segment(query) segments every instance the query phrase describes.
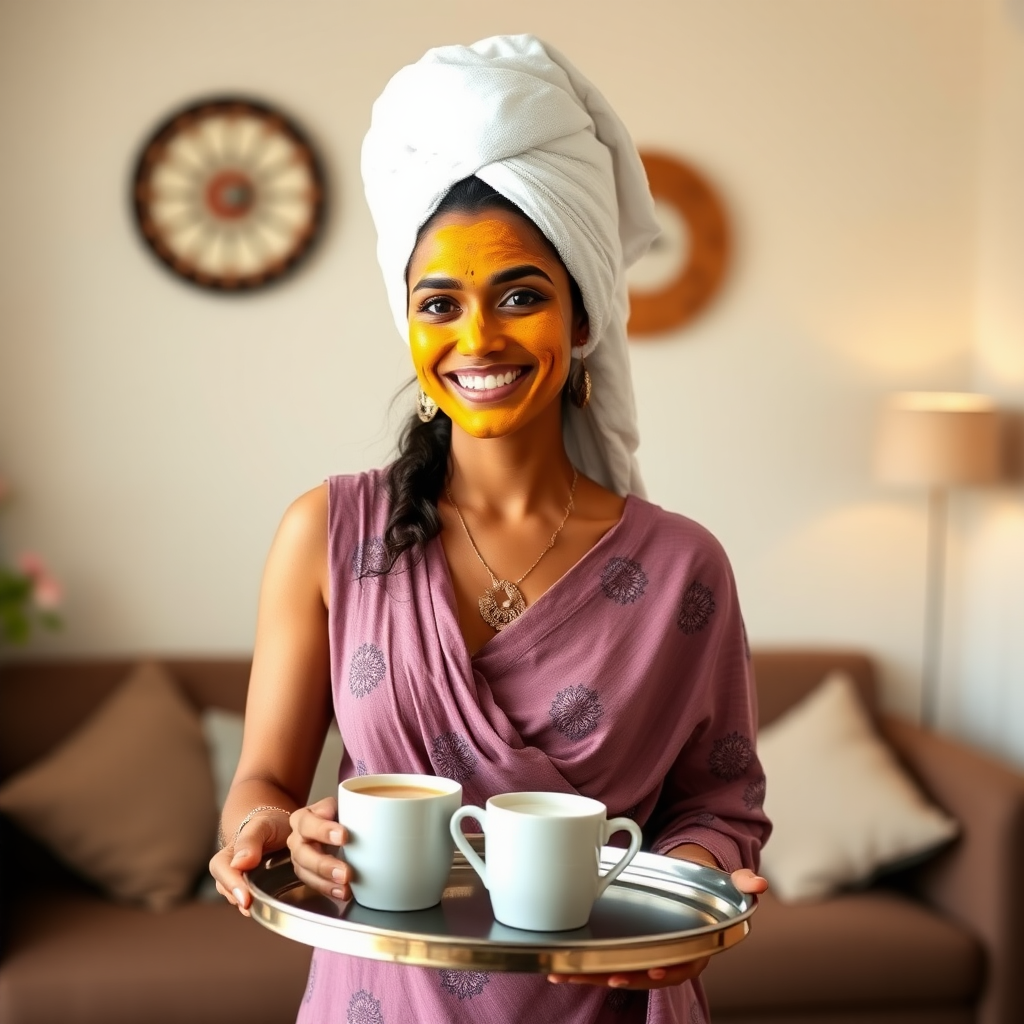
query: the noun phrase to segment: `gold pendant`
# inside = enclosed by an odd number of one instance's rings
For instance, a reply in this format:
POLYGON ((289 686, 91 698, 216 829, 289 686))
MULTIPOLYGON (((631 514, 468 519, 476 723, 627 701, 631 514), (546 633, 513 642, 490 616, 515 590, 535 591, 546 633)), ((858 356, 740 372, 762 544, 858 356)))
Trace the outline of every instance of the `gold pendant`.
POLYGON ((519 617, 525 609, 525 602, 516 585, 508 580, 500 580, 479 598, 478 605, 481 616, 485 622, 495 630, 499 631, 519 617))

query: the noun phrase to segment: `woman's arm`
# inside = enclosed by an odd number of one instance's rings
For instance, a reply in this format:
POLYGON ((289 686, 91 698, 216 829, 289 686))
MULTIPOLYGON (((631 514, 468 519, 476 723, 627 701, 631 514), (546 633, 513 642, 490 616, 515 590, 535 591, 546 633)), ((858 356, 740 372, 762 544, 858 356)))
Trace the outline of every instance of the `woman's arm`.
POLYGON ((270 549, 261 586, 253 662, 247 699, 243 745, 239 764, 224 808, 221 825, 223 848, 211 861, 210 868, 220 892, 245 913, 250 899, 241 873, 256 866, 265 852, 284 847, 290 834, 289 813, 304 805, 331 716, 331 701, 327 612, 328 587, 327 484, 302 495, 285 513, 270 549))

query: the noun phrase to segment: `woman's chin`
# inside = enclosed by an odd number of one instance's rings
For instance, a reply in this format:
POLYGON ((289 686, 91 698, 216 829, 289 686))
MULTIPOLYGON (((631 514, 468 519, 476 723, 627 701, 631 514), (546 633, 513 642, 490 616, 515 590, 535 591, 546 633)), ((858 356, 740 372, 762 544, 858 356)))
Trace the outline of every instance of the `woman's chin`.
POLYGON ((459 410, 451 417, 455 425, 468 435, 477 439, 494 439, 507 436, 515 432, 521 424, 518 417, 504 413, 493 412, 489 413, 476 413, 472 415, 459 414, 463 412, 459 410))

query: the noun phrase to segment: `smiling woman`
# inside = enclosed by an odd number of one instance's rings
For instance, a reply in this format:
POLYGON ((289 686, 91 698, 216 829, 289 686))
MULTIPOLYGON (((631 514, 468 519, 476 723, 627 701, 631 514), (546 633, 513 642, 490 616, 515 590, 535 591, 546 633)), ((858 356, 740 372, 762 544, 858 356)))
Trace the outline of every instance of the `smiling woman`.
MULTIPOLYGON (((717 541, 695 523, 644 501, 634 453, 637 439, 626 343, 625 269, 654 236, 652 203, 637 153, 623 126, 594 87, 562 56, 528 35, 436 50, 398 73, 377 102, 363 152, 364 183, 379 235, 378 251, 396 324, 407 341, 420 393, 392 463, 379 471, 335 477, 292 504, 275 539, 263 581, 243 753, 224 815, 223 832, 236 838, 210 862, 221 892, 246 913, 251 902, 242 873, 287 841, 295 873, 307 886, 333 899, 350 899, 351 867, 333 850, 349 841, 334 800, 302 808, 314 751, 333 711, 346 743, 339 776, 386 772, 447 776, 462 783, 464 802, 479 805, 502 791, 586 794, 641 825, 651 851, 728 869, 744 892, 762 891, 766 883, 754 874, 769 826, 755 792, 764 792, 753 740, 755 714, 743 625, 729 564, 717 541), (464 112, 457 133, 424 132, 423 108, 464 112), (750 752, 736 772, 720 772, 716 753, 727 740, 750 752), (692 593, 701 594, 701 616, 689 615, 692 593)), ((475 973, 472 985, 452 985, 450 974, 318 952, 299 1019, 494 1021, 653 1022, 706 1020, 700 961, 610 975, 551 976, 475 973)))
POLYGON ((412 358, 421 386, 463 431, 477 438, 494 438, 522 428, 537 417, 553 410, 560 431, 559 399, 568 378, 571 346, 586 341, 585 328, 573 329, 573 312, 568 273, 528 220, 510 212, 494 210, 482 215, 449 212, 433 219, 423 233, 410 261, 409 335, 412 358))

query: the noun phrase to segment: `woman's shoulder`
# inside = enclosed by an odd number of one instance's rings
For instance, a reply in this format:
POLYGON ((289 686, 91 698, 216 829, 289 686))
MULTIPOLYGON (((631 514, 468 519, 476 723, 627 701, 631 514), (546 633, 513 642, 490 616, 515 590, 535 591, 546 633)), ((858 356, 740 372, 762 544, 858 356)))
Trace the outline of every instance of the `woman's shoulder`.
POLYGON ((633 531, 647 543, 664 552, 684 553, 703 562, 729 566, 729 559, 722 544, 712 531, 695 520, 680 513, 668 510, 647 499, 631 494, 627 500, 627 508, 633 531))
POLYGON ((306 539, 317 538, 324 533, 327 519, 328 495, 327 481, 301 494, 289 504, 283 515, 278 528, 278 536, 284 543, 293 545, 302 543, 306 539))
POLYGON ((332 519, 338 514, 349 515, 357 507, 374 508, 386 497, 386 470, 379 468, 359 473, 332 475, 322 483, 308 490, 293 500, 284 512, 278 532, 293 543, 303 538, 320 538, 325 534, 332 519))

